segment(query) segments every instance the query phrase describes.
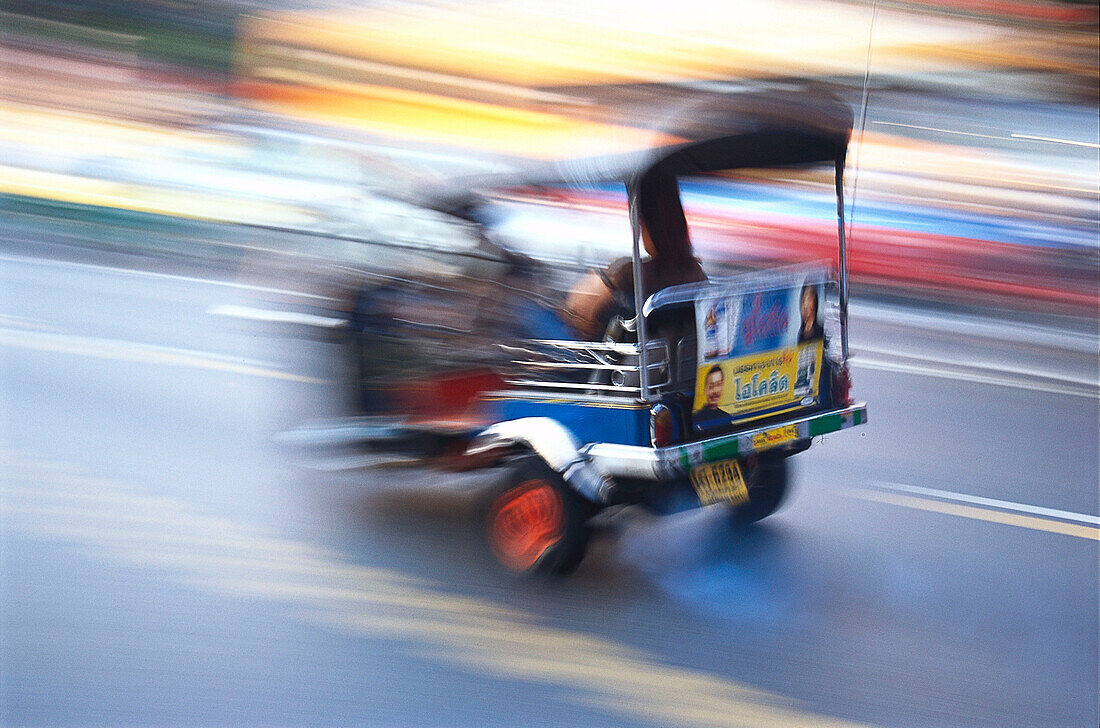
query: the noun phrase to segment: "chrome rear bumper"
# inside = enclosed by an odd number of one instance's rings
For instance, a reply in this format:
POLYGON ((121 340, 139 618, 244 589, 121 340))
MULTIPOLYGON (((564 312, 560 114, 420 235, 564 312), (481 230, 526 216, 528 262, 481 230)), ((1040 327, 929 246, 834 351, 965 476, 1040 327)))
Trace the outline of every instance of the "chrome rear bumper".
POLYGON ((613 477, 626 477, 647 480, 663 480, 684 476, 691 468, 708 463, 722 461, 784 447, 792 443, 867 423, 867 403, 857 403, 844 408, 815 413, 807 416, 680 445, 657 448, 601 443, 588 444, 582 450, 601 471, 613 477))

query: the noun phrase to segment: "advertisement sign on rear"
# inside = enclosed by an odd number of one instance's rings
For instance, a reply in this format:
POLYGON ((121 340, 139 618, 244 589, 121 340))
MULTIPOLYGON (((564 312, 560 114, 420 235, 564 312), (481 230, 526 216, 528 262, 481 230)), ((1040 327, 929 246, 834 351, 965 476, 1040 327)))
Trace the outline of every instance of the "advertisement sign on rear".
POLYGON ((822 364, 824 336, 821 318, 822 284, 789 280, 774 282, 761 290, 733 293, 724 290, 695 300, 699 363, 693 409, 695 426, 704 427, 759 418, 817 404, 819 375, 822 364))

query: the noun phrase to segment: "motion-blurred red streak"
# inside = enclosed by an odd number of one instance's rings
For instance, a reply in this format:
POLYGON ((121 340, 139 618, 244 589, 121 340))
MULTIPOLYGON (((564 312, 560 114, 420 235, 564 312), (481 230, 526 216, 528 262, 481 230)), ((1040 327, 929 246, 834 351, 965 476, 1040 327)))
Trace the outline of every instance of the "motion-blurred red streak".
MULTIPOLYGON (((978 292, 1037 302, 1048 302, 1095 311, 1100 304, 1095 271, 1066 261, 1061 250, 911 230, 854 224, 848 238, 849 267, 853 280, 880 285, 931 289, 965 297, 978 292)), ((834 221, 738 211, 736 217, 707 213, 701 214, 688 211, 697 248, 707 257, 729 262, 763 260, 837 260, 837 227, 834 221)), ((570 200, 580 205, 621 213, 621 204, 592 195, 574 193, 570 200)))
POLYGON ((1030 0, 908 0, 908 4, 913 4, 928 8, 985 15, 1007 20, 1037 20, 1050 22, 1080 24, 1097 22, 1097 6, 1072 6, 1058 3, 1030 0))

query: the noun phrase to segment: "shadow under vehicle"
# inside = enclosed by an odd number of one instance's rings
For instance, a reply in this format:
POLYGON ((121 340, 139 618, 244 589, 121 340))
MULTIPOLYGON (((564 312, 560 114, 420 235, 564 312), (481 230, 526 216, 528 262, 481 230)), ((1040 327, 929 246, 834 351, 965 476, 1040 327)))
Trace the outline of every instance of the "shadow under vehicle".
POLYGON ((726 507, 737 522, 752 522, 775 512, 787 491, 789 457, 809 448, 814 437, 866 423, 866 404, 851 401, 847 341, 848 282, 844 233, 843 172, 852 123, 850 107, 827 93, 804 91, 736 96, 677 108, 649 148, 636 153, 553 163, 514 179, 465 180, 460 193, 437 196, 436 207, 460 219, 478 220, 470 193, 539 184, 590 185, 617 181, 625 184, 633 233, 632 282, 601 341, 580 340, 560 317, 546 265, 489 245, 450 273, 458 285, 438 287, 438 276, 418 275, 362 288, 351 321, 354 380, 365 416, 356 422, 362 439, 378 457, 405 457, 452 469, 503 468, 505 472, 483 507, 484 531, 490 550, 503 567, 517 573, 565 573, 576 567, 584 556, 592 517, 610 506, 640 505, 662 514, 708 505, 726 507), (838 212, 838 259, 833 263, 772 268, 645 291, 639 194, 652 180, 716 175, 732 170, 832 165, 838 212), (490 276, 472 275, 469 269, 484 264, 496 269, 490 276))

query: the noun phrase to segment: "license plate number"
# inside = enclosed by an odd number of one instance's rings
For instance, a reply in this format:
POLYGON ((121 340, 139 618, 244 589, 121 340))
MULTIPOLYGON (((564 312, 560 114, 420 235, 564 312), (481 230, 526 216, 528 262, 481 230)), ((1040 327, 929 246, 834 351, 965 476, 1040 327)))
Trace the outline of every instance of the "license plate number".
POLYGON ((748 501, 748 492, 738 462, 731 460, 694 468, 690 473, 690 481, 702 505, 708 505, 716 503, 726 503, 734 505, 740 505, 748 501))

